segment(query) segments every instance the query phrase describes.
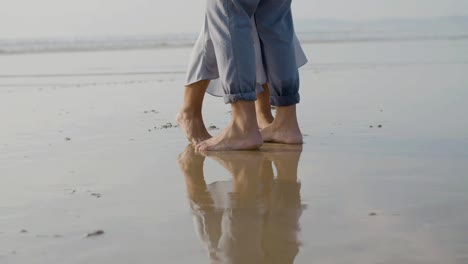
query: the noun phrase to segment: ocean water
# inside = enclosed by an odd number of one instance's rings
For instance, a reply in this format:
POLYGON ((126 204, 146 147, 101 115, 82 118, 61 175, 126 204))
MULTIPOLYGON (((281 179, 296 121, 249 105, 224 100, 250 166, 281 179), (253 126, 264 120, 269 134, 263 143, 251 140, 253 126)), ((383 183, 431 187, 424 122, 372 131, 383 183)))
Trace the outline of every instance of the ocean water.
MULTIPOLYGON (((303 43, 337 42, 365 42, 388 41, 429 40, 458 39, 468 39, 468 17, 442 17, 444 18, 422 19, 393 19, 355 22, 334 20, 299 20, 295 23, 298 36, 303 43)), ((34 53, 49 52, 78 51, 135 49, 147 49, 177 47, 187 47, 192 46, 197 37, 197 31, 187 33, 144 35, 143 36, 128 34, 116 36, 106 36, 84 37, 77 36, 73 38, 49 37, 34 39, 0 39, 0 54, 34 53)))

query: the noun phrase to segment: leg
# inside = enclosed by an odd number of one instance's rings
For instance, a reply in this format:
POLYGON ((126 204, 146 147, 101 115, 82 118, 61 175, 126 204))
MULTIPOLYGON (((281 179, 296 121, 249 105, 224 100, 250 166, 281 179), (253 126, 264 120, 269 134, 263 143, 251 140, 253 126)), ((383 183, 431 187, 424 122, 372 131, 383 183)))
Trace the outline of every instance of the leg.
POLYGON ((201 151, 216 150, 235 150, 254 149, 259 147, 263 141, 258 130, 255 108, 256 92, 255 54, 253 45, 251 20, 257 5, 258 0, 208 0, 207 13, 207 20, 215 51, 220 78, 225 94, 225 103, 232 103, 232 120, 230 125, 217 136, 198 144, 197 148, 201 151))
POLYGON ((184 131, 188 139, 191 143, 196 144, 211 137, 206 128, 203 121, 202 112, 202 108, 204 96, 210 80, 203 80, 196 83, 186 86, 184 94, 184 101, 182 106, 179 112, 176 117, 176 119, 179 125, 184 131))
POLYGON ((257 94, 257 100, 255 104, 257 120, 259 128, 262 129, 264 128, 273 122, 274 118, 271 111, 270 98, 270 93, 269 89, 268 84, 264 84, 266 85, 263 85, 264 91, 261 93, 257 94))
POLYGON ((258 32, 262 43, 262 48, 265 65, 267 71, 269 83, 272 89, 271 104, 277 106, 277 110, 275 120, 261 131, 265 141, 272 141, 280 143, 297 144, 302 143, 302 136, 298 125, 296 113, 296 104, 299 103, 299 76, 295 58, 294 37, 294 30, 290 5, 292 0, 279 0, 275 1, 261 0, 255 14, 258 32), (282 53, 282 57, 277 55, 282 53))

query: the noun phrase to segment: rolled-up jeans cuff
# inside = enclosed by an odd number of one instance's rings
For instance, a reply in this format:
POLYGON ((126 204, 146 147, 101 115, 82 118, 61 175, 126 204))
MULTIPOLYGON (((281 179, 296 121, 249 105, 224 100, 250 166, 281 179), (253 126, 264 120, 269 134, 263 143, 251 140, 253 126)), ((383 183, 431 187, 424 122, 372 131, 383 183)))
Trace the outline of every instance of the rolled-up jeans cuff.
POLYGON ((271 105, 280 107, 283 106, 288 106, 298 104, 300 101, 300 97, 299 93, 297 93, 293 95, 283 96, 271 96, 270 99, 270 103, 271 105))
POLYGON ((228 94, 224 95, 224 101, 226 104, 230 104, 234 103, 238 101, 256 101, 257 97, 256 92, 254 91, 252 92, 244 93, 232 94, 228 94))

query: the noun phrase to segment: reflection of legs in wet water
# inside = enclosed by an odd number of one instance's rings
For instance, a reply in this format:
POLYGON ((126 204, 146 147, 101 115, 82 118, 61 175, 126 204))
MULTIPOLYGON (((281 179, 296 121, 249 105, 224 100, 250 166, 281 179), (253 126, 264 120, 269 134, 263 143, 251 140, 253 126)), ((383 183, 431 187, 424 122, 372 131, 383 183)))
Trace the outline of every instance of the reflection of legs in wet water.
POLYGON ((230 152, 208 153, 209 156, 217 161, 233 175, 233 185, 232 192, 227 196, 230 198, 229 207, 225 208, 222 225, 223 233, 221 237, 219 247, 222 253, 223 263, 250 263, 254 264, 261 263, 263 256, 263 252, 261 248, 261 237, 263 226, 264 206, 263 185, 261 181, 260 174, 264 158, 261 152, 251 151, 244 151, 240 152, 230 152))
POLYGON ((227 170, 233 175, 233 193, 235 196, 237 205, 245 200, 248 203, 258 195, 259 182, 260 180, 259 175, 262 163, 264 158, 262 154, 255 151, 244 151, 240 152, 224 152, 210 153, 204 154, 217 161, 227 170))
POLYGON ((221 224, 223 212, 215 209, 213 200, 205 182, 203 168, 205 157, 195 153, 194 146, 189 145, 182 154, 179 155, 179 165, 183 173, 184 173, 187 190, 193 212, 196 230, 200 238, 206 245, 211 258, 214 260, 216 259, 218 243, 221 236, 221 224))
POLYGON ((299 250, 299 244, 297 240, 298 222, 302 209, 299 192, 300 186, 297 182, 297 169, 300 153, 300 146, 273 145, 264 147, 264 151, 220 152, 211 152, 206 154, 217 161, 233 175, 233 180, 217 182, 207 185, 204 180, 203 169, 204 158, 195 152, 192 147, 187 148, 185 152, 180 155, 179 162, 186 179, 188 193, 192 203, 192 209, 196 219, 198 232, 203 241, 207 246, 210 253, 210 259, 214 263, 292 263, 299 250), (278 173, 276 181, 274 181, 272 162, 274 162, 278 173))
POLYGON ((184 152, 179 157, 179 165, 185 176, 188 194, 191 201, 192 210, 195 217, 196 227, 201 239, 207 246, 211 261, 215 263, 260 263, 263 256, 261 248, 261 238, 263 211, 259 197, 261 191, 259 175, 263 160, 262 152, 242 152, 222 153, 218 156, 212 155, 211 157, 216 160, 233 175, 233 181, 217 182, 207 185, 204 179, 204 173, 203 169, 204 157, 197 154, 192 146, 188 146, 184 152), (229 183, 230 188, 226 188, 229 183))
POLYGON ((179 165, 184 174, 187 187, 187 191, 190 199, 198 204, 212 205, 211 199, 206 195, 200 195, 207 191, 206 181, 205 183, 203 168, 205 157, 201 155, 195 153, 194 146, 188 145, 183 153, 180 154, 178 159, 179 165), (202 200, 206 198, 206 201, 202 200))
POLYGON ((297 238, 297 234, 299 230, 299 219, 303 208, 300 197, 300 183, 297 182, 297 169, 302 149, 301 145, 293 146, 295 145, 287 146, 283 145, 280 149, 272 149, 265 152, 266 158, 274 163, 277 171, 277 176, 272 189, 270 208, 265 225, 263 237, 263 248, 265 252, 264 264, 272 264, 276 263, 281 264, 293 263, 295 258, 299 251, 300 243, 297 238))

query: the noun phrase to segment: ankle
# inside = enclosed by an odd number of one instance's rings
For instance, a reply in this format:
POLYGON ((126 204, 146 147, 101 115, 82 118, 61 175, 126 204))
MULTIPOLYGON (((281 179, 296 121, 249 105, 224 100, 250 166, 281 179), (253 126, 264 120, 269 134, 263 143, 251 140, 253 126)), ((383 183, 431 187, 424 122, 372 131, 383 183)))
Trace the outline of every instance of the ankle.
POLYGON ((194 109, 190 107, 182 107, 179 112, 179 116, 183 117, 184 118, 189 118, 193 119, 196 118, 201 118, 202 116, 202 114, 200 110, 194 109))
POLYGON ((255 121, 249 120, 236 119, 234 118, 231 122, 231 127, 242 134, 248 134, 255 133, 259 131, 258 125, 256 119, 255 121))
POLYGON ((256 116, 255 105, 253 101, 239 101, 232 104, 232 125, 238 128, 242 131, 258 130, 257 118, 256 116))
POLYGON ((257 111, 256 114, 258 120, 261 120, 266 121, 270 123, 273 122, 274 118, 272 114, 271 115, 271 111, 270 113, 266 113, 263 111, 257 111))

